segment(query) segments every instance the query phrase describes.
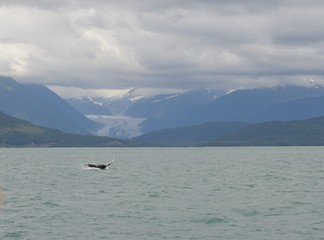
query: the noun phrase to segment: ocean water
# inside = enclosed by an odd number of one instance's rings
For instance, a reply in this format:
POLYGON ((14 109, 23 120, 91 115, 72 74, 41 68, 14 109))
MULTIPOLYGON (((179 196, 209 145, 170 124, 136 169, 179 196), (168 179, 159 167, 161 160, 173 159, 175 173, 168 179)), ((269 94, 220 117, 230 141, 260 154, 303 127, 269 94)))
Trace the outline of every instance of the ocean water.
POLYGON ((0 149, 0 198, 0 205, 0 240, 17 239, 43 240, 50 239, 120 239, 124 240, 143 239, 244 239, 249 240, 271 239, 300 240, 324 240, 324 147, 253 147, 249 148, 114 148, 0 149), (85 169, 82 164, 89 162, 103 163, 115 159, 108 170, 85 169))

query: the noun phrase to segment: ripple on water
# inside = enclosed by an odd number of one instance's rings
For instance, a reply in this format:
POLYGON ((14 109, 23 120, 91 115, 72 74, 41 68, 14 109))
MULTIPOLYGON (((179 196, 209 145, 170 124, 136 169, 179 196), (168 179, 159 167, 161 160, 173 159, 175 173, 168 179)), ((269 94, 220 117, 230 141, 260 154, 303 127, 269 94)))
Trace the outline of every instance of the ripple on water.
POLYGON ((60 207, 60 205, 56 203, 49 201, 47 201, 42 204, 49 207, 60 207))
POLYGON ((0 188, 0 209, 2 207, 4 196, 3 192, 2 192, 0 188))
POLYGON ((223 216, 213 216, 210 214, 209 214, 204 217, 194 218, 196 219, 191 220, 191 222, 196 223, 201 223, 209 225, 221 224, 225 223, 229 223, 230 221, 227 217, 223 216))
POLYGON ((243 216, 246 217, 251 217, 255 216, 259 214, 259 211, 256 209, 239 209, 235 211, 237 212, 243 216))

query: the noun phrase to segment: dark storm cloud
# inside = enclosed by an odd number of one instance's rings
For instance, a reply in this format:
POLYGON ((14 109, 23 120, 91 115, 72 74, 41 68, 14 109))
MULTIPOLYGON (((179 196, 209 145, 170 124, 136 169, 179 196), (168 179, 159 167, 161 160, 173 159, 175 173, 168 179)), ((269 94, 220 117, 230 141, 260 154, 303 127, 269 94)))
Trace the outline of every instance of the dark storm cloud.
POLYGON ((291 83, 301 84, 311 80, 323 84, 324 40, 324 2, 317 0, 277 0, 271 1, 249 0, 204 0, 200 1, 186 0, 150 0, 136 1, 126 0, 122 1, 86 0, 29 0, 1 0, 0 5, 0 75, 13 75, 21 81, 29 81, 52 85, 91 88, 186 88, 209 87, 228 88, 271 85, 291 83))

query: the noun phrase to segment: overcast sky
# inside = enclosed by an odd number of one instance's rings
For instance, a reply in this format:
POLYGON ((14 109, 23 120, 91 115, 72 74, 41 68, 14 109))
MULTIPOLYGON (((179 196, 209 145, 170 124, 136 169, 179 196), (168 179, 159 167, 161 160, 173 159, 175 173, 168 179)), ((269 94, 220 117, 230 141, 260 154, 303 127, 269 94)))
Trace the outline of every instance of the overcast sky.
POLYGON ((84 89, 83 94, 95 89, 116 89, 135 88, 165 91, 172 89, 218 88, 223 89, 269 86, 279 84, 305 84, 309 82, 324 84, 324 0, 318 0, 143 0, 139 1, 129 0, 0 0, 0 75, 12 76, 20 82, 38 83, 53 86, 63 94, 77 93, 77 89, 84 89))

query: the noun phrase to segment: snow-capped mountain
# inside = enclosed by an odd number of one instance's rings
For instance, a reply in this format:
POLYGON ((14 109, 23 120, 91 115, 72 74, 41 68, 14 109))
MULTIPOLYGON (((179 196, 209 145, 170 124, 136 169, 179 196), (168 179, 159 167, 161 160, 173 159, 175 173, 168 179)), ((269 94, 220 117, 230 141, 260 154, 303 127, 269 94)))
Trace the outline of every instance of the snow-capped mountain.
POLYGON ((104 127, 96 132, 97 134, 123 138, 129 138, 159 129, 180 127, 218 121, 228 122, 226 121, 256 122, 278 120, 295 120, 302 119, 324 115, 323 101, 324 97, 324 87, 318 86, 311 87, 291 86, 280 86, 272 88, 240 89, 227 92, 208 89, 201 89, 181 93, 163 94, 152 96, 137 96, 133 90, 123 95, 105 99, 101 99, 97 98, 93 99, 89 98, 83 99, 89 101, 94 108, 91 113, 83 111, 86 115, 92 115, 91 119, 104 124, 104 127), (99 108, 110 112, 108 114, 98 111, 99 108))
POLYGON ((137 95, 135 89, 128 89, 128 90, 118 95, 109 98, 95 97, 84 97, 76 99, 67 99, 68 102, 75 108, 82 113, 87 117, 92 120, 99 123, 102 127, 91 133, 101 136, 111 136, 117 137, 123 139, 131 138, 142 134, 141 124, 146 118, 129 117, 124 114, 132 104, 141 99, 146 97, 141 95, 137 95))
POLYGON ((112 115, 112 113, 108 109, 104 107, 104 103, 105 99, 101 98, 81 97, 83 98, 73 99, 67 99, 67 102, 80 112, 84 114, 85 115, 112 115))
POLYGON ((172 122, 177 120, 180 116, 197 105, 213 101, 225 92, 208 89, 202 89, 185 92, 169 94, 161 94, 153 96, 148 96, 138 95, 136 89, 130 89, 123 94, 109 98, 95 98, 85 97, 78 99, 69 99, 67 100, 71 105, 91 119, 104 125, 104 127, 95 132, 95 134, 113 137, 126 138, 135 137, 153 129, 158 129, 176 125, 172 122))
POLYGON ((150 96, 144 97, 135 102, 130 106, 125 115, 129 116, 149 118, 154 117, 163 117, 169 115, 180 114, 195 106, 213 101, 217 99, 220 96, 224 94, 224 91, 215 90, 209 89, 200 89, 180 93, 166 94, 162 94, 154 96, 150 96))
POLYGON ((82 133, 86 134, 90 132, 99 135, 123 138, 131 138, 155 130, 166 128, 173 128, 212 122, 235 122, 239 121, 252 123, 265 121, 284 120, 296 120, 324 116, 323 102, 324 98, 324 87, 316 85, 307 87, 295 86, 281 86, 270 88, 266 88, 238 90, 227 92, 208 89, 202 89, 185 92, 147 96, 137 95, 138 91, 131 89, 120 95, 109 98, 98 98, 85 97, 78 99, 68 99, 69 105, 56 94, 45 87, 40 85, 26 85, 20 84, 10 78, 0 77, 0 111, 32 122, 40 125, 72 133, 82 133))
POLYGON ((143 98, 131 105, 126 113, 127 116, 135 117, 140 118, 147 118, 142 124, 142 132, 145 133, 150 131, 159 129, 172 127, 183 126, 182 122, 185 115, 192 109, 206 103, 214 101, 225 93, 225 91, 216 90, 212 89, 199 89, 182 93, 174 94, 164 94, 151 97, 143 98))
POLYGON ((323 101, 324 95, 324 87, 319 86, 307 87, 287 85, 288 86, 279 86, 268 88, 262 88, 239 90, 234 91, 224 95, 214 101, 204 104, 198 106, 186 113, 181 119, 182 124, 192 125, 206 122, 217 121, 239 121, 255 123, 256 122, 280 120, 299 120, 324 115, 323 101))
POLYGON ((79 98, 71 99, 66 99, 70 104, 80 112, 86 115, 104 115, 123 116, 130 106, 135 102, 145 96, 140 96, 135 94, 136 90, 134 89, 128 89, 125 93, 108 98, 98 97, 91 97, 87 96, 79 98))

